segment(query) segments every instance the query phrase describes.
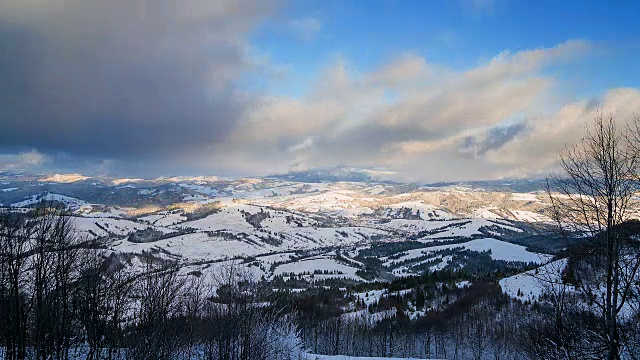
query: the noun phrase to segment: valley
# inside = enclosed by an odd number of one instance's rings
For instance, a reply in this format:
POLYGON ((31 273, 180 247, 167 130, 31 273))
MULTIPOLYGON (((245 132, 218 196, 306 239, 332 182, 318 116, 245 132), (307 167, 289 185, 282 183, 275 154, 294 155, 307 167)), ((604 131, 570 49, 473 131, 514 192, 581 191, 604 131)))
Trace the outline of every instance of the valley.
POLYGON ((367 182, 299 182, 272 178, 244 179, 197 178, 142 180, 86 178, 60 175, 56 177, 24 179, 3 178, 0 203, 9 208, 28 208, 44 201, 70 210, 80 235, 129 260, 133 272, 142 263, 135 258, 147 254, 174 261, 189 271, 199 271, 215 263, 233 261, 251 270, 257 277, 272 278, 285 275, 320 280, 339 278, 359 282, 386 280, 438 270, 475 269, 491 270, 546 263, 557 247, 547 246, 541 234, 549 219, 545 214, 545 193, 541 190, 529 192, 509 192, 462 185, 430 186, 367 182))

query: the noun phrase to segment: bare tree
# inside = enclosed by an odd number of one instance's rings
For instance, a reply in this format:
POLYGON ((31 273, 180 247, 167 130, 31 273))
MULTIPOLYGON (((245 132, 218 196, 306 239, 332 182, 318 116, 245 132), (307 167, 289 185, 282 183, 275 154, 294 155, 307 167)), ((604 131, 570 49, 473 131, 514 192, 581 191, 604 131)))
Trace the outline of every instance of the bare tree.
POLYGON ((75 317, 74 298, 75 284, 79 270, 78 252, 79 245, 71 216, 49 204, 42 204, 33 209, 20 211, 6 210, 0 214, 0 289, 2 294, 0 308, 3 317, 2 338, 7 350, 6 359, 23 359, 31 351, 36 359, 53 358, 68 358, 72 340, 76 334, 74 324, 75 317))
POLYGON ((0 274, 3 297, 2 301, 3 335, 6 351, 5 358, 11 360, 25 358, 27 349, 28 323, 29 304, 24 293, 27 280, 25 274, 29 265, 28 258, 32 237, 35 232, 36 222, 34 218, 28 214, 19 213, 7 211, 3 211, 0 215, 0 274))
POLYGON ((634 196, 638 189, 639 152, 631 130, 618 127, 612 115, 598 113, 592 126, 587 129, 587 134, 578 144, 568 147, 561 153, 560 163, 564 173, 560 176, 552 178, 547 189, 551 200, 553 216, 563 234, 572 234, 583 237, 584 242, 568 260, 572 279, 580 295, 587 303, 594 305, 603 320, 597 335, 598 343, 602 355, 611 360, 620 358, 622 348, 620 329, 621 312, 629 300, 632 285, 640 264, 637 250, 634 254, 628 252, 631 237, 624 231, 624 224, 629 221, 637 207, 637 202, 634 196))
POLYGON ((174 321, 181 313, 181 300, 182 290, 186 283, 185 278, 180 276, 176 264, 156 259, 149 255, 145 259, 145 272, 137 282, 134 291, 134 295, 138 302, 137 320, 135 338, 135 343, 129 356, 134 359, 169 359, 174 358, 179 346, 180 337, 174 321))
POLYGON ((72 303, 76 282, 79 272, 79 242, 74 227, 72 218, 65 212, 45 204, 34 211, 37 221, 36 231, 31 240, 31 246, 30 257, 31 269, 28 273, 32 287, 29 292, 32 298, 31 304, 33 324, 32 341, 37 359, 48 358, 55 355, 56 358, 68 358, 69 352, 74 331, 75 310, 72 303))

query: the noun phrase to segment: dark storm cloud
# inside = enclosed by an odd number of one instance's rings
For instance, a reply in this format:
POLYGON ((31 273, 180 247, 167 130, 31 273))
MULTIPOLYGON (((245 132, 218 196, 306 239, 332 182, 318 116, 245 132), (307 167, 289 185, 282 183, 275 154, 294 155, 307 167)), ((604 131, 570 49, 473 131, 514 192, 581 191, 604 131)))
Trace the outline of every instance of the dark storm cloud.
POLYGON ((116 158, 170 154, 223 141, 240 118, 250 97, 240 95, 233 81, 250 68, 243 37, 270 8, 261 1, 170 1, 89 0, 77 1, 11 0, 0 2, 0 115, 1 122, 0 143, 5 148, 35 148, 43 152, 64 152, 84 156, 116 158))

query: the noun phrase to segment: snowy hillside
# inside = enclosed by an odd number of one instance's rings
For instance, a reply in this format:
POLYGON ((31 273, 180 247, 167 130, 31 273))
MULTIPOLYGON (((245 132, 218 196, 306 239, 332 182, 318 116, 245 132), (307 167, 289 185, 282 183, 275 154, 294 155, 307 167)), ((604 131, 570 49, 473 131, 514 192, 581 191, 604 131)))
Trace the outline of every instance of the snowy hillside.
POLYGON ((349 182, 299 182, 274 178, 254 179, 223 179, 214 177, 142 179, 113 179, 91 178, 72 174, 6 181, 0 194, 0 202, 14 209, 33 207, 43 202, 66 208, 74 214, 76 227, 89 239, 99 239, 111 252, 135 256, 148 254, 177 261, 189 268, 235 259, 262 276, 293 276, 314 280, 336 278, 357 281, 393 278, 440 270, 475 269, 474 261, 502 269, 508 262, 541 264, 547 261, 548 255, 530 251, 531 241, 530 224, 542 224, 546 222, 544 197, 534 192, 493 191, 465 186, 435 187, 389 183, 349 182), (273 261, 270 255, 290 254, 289 258, 273 261))

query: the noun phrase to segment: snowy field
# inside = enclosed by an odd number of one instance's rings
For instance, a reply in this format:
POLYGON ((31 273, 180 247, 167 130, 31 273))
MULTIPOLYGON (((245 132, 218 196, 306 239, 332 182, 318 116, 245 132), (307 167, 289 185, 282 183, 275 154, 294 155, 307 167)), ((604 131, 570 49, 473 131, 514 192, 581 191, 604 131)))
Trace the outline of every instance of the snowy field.
POLYGON ((312 277, 316 279, 333 278, 345 278, 357 280, 363 280, 356 275, 357 268, 351 267, 336 259, 323 256, 301 260, 293 263, 289 263, 278 266, 275 270, 275 275, 304 274, 308 277, 312 277), (322 272, 322 274, 314 274, 314 272, 322 272), (328 274, 324 274, 324 272, 328 272, 328 274))
POLYGON ((468 241, 464 243, 459 243, 448 245, 443 245, 405 251, 407 254, 394 259, 384 258, 386 265, 390 265, 394 262, 400 262, 424 256, 437 251, 441 250, 459 248, 478 252, 491 251, 491 258, 495 260, 515 261, 541 263, 548 261, 552 257, 549 255, 530 252, 523 246, 509 243, 491 238, 485 238, 468 241))
POLYGON ((561 286, 565 286, 561 278, 562 271, 565 267, 567 263, 567 259, 561 259, 544 265, 536 269, 512 276, 500 280, 499 284, 502 288, 503 292, 514 298, 521 300, 535 301, 539 299, 541 295, 545 292, 561 286))

